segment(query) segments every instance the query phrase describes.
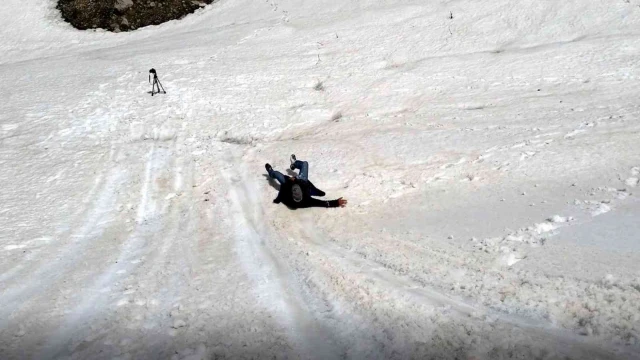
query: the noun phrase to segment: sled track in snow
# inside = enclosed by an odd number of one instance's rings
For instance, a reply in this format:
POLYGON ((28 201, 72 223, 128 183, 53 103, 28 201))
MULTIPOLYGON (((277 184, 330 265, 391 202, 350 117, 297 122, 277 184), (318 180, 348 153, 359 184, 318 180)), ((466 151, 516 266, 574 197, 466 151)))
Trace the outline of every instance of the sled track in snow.
POLYGON ((246 272, 255 284, 255 295, 265 301, 260 305, 268 307, 279 319, 282 325, 289 330, 290 339, 297 345, 298 356, 305 358, 330 359, 340 357, 335 347, 327 345, 335 342, 331 335, 312 311, 311 307, 304 295, 290 268, 271 251, 270 244, 276 240, 269 238, 279 235, 270 233, 266 227, 263 218, 263 209, 257 198, 258 187, 247 174, 246 168, 236 159, 227 163, 232 164, 234 172, 225 176, 230 191, 229 195, 231 212, 230 218, 234 221, 237 254, 246 272))

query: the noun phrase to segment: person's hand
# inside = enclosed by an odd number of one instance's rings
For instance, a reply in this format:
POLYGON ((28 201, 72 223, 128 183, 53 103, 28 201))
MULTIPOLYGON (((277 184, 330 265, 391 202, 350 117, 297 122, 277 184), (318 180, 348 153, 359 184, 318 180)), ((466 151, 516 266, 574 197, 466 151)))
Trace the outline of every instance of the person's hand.
POLYGON ((342 197, 338 199, 338 203, 340 207, 345 207, 347 205, 348 201, 345 199, 343 199, 342 197))

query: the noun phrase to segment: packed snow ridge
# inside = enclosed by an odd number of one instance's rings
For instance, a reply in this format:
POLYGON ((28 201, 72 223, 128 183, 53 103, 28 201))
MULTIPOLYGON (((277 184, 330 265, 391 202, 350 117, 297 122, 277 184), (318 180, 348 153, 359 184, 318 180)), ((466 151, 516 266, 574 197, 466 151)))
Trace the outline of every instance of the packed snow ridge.
POLYGON ((640 359, 640 172, 639 1, 371 1, 222 0, 180 20, 118 34, 102 30, 78 31, 62 20, 54 0, 7 0, 0 2, 0 274, 0 359, 215 359, 219 358, 360 359, 640 359), (291 153, 310 164, 309 177, 329 198, 348 198, 346 208, 292 210, 272 202, 277 186, 264 172, 267 161, 286 175, 291 153), (147 70, 155 67, 167 93, 151 96, 147 70))

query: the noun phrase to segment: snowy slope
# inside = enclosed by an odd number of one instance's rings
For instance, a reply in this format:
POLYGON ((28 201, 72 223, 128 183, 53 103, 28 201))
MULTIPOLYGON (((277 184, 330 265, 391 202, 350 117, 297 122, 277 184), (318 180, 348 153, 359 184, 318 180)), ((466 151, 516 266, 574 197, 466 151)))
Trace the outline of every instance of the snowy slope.
POLYGON ((402 358, 489 359, 511 358, 640 359, 640 146, 640 1, 375 1, 223 0, 183 19, 129 33, 77 32, 60 19, 53 0, 5 0, 0 3, 0 343, 0 358, 315 358, 402 358), (291 152, 311 163, 310 178, 332 198, 347 197, 348 208, 291 210, 271 202, 277 192, 264 173, 265 161, 284 172, 291 152), (155 67, 168 94, 150 97, 147 71, 155 67))

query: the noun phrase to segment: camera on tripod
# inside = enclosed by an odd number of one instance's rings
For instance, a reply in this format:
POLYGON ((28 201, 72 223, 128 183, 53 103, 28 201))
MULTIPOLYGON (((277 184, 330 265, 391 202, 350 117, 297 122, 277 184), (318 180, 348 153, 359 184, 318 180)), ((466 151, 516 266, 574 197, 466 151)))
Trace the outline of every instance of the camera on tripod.
POLYGON ((166 92, 164 88, 158 78, 156 70, 153 68, 149 70, 149 81, 151 84, 151 76, 153 73, 153 79, 152 90, 151 94, 152 96, 157 93, 161 93, 166 94, 166 92), (156 90, 157 87, 157 92, 156 90))

